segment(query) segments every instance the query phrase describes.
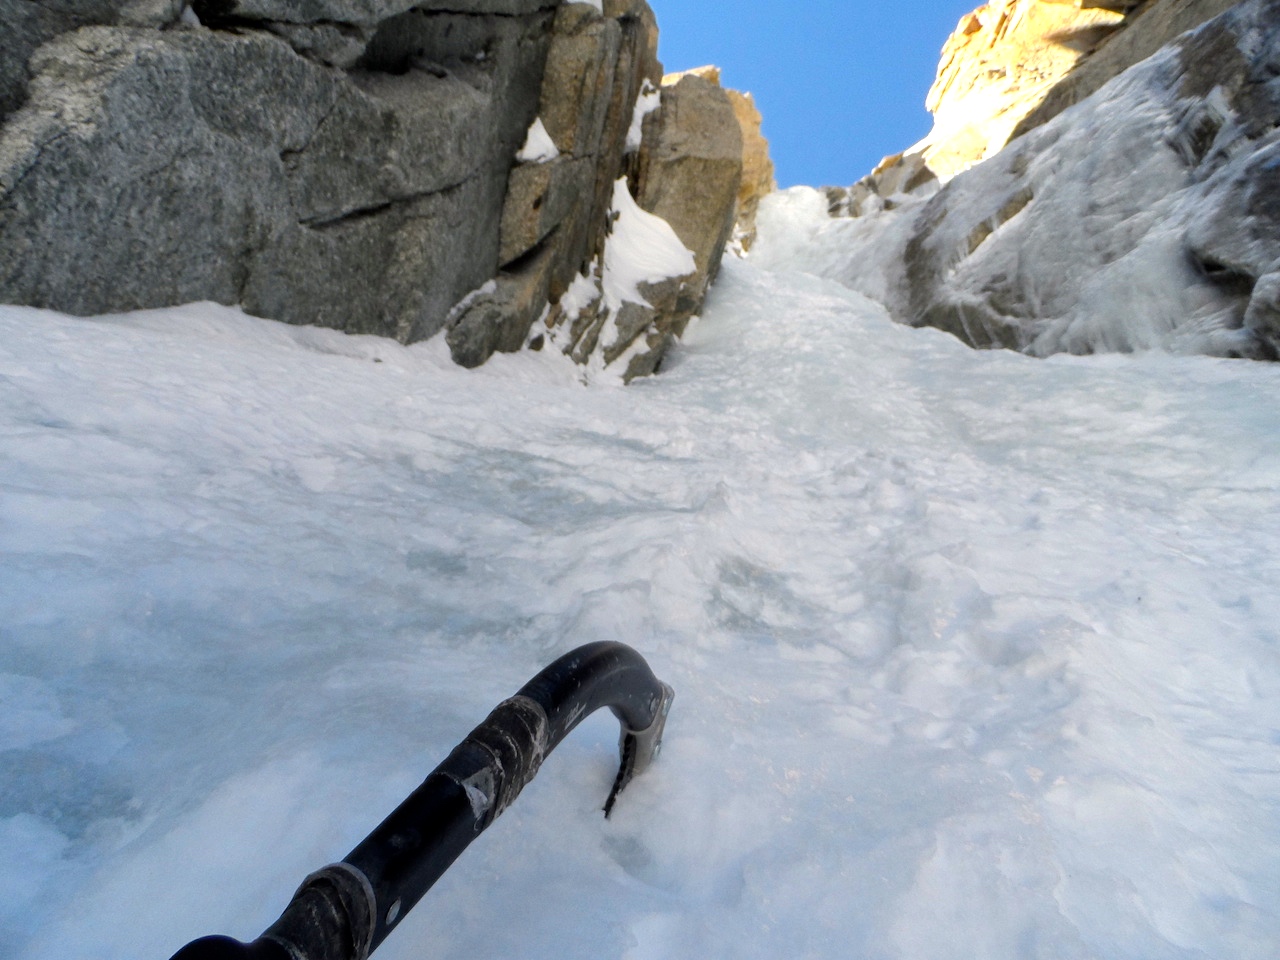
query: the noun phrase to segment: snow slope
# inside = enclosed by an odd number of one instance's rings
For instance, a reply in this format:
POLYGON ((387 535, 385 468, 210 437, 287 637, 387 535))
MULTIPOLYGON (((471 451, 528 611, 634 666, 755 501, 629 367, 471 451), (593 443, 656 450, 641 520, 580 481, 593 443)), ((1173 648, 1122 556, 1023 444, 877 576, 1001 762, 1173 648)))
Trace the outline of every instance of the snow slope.
POLYGON ((661 376, 625 389, 583 385, 551 352, 497 358, 477 372, 453 369, 440 342, 411 346, 259 321, 213 305, 88 320, 4 306, 0 319, 0 958, 160 958, 204 932, 256 936, 307 872, 346 853, 490 708, 561 651, 603 637, 631 642, 678 691, 662 760, 625 792, 610 822, 599 814, 614 771, 616 724, 607 715, 588 721, 377 953, 382 958, 577 960, 940 958, 1275 958, 1280 940, 1280 483, 1280 366, 1155 353, 1038 360, 1007 352, 974 352, 943 333, 897 326, 873 303, 829 281, 728 261, 707 310, 661 376))

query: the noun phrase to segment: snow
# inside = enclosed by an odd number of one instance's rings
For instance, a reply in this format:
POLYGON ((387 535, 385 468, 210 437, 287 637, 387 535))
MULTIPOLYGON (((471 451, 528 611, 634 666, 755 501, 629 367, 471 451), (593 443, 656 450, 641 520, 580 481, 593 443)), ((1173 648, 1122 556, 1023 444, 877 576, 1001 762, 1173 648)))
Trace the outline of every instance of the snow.
POLYGON ((683 243, 667 221, 639 207, 630 193, 625 178, 615 180, 611 208, 615 219, 605 246, 602 286, 605 304, 610 310, 617 311, 625 301, 649 306, 640 288, 640 284, 654 284, 691 274, 696 270, 695 256, 683 243))
MULTIPOLYGON (((758 235, 749 255, 752 263, 764 269, 802 272, 832 279, 886 306, 898 306, 897 290, 905 283, 903 252, 913 233, 915 217, 924 201, 918 199, 898 209, 877 211, 871 215, 853 218, 832 218, 827 215, 828 201, 823 191, 800 185, 762 197, 757 215, 758 235)), ((897 320, 906 320, 904 309, 897 309, 897 320)))
POLYGON ((517 161, 523 163, 544 163, 558 158, 560 153, 544 124, 541 117, 536 117, 530 126, 524 144, 516 156, 517 161))
POLYGON ((564 315, 556 328, 546 327, 546 314, 534 327, 529 339, 546 338, 561 352, 570 353, 578 346, 572 339, 574 322, 584 310, 600 304, 605 314, 596 349, 576 372, 582 383, 620 384, 633 355, 650 348, 642 334, 607 365, 604 361, 604 351, 617 345, 619 334, 617 315, 625 303, 651 307, 641 287, 687 276, 696 271, 696 259, 666 220, 640 208, 629 192, 626 177, 615 180, 610 209, 611 225, 603 255, 590 262, 584 272, 577 274, 558 303, 564 315))
POLYGON ((591 306, 599 300, 601 296, 598 260, 594 260, 589 264, 586 274, 580 273, 575 276, 569 287, 559 300, 559 304, 570 321, 577 318, 583 310, 591 306))
POLYGON ((258 935, 308 872, 347 853, 496 704, 562 651, 599 638, 632 643, 677 692, 661 758, 623 794, 609 822, 599 813, 616 769, 616 722, 606 713, 586 721, 379 950, 379 958, 763 958, 1142 958, 1273 960, 1280 937, 1280 414, 1278 366, 1159 353, 1037 360, 1009 352, 973 352, 939 331, 905 329, 856 292, 785 266, 728 260, 707 307, 659 376, 626 388, 584 387, 558 350, 498 357, 476 372, 453 368, 441 341, 412 345, 264 322, 212 304, 92 319, 0 306, 0 956, 17 960, 163 958, 198 934, 258 935))
POLYGON ((651 113, 659 108, 661 104, 661 91, 646 79, 636 100, 630 126, 627 133, 625 150, 629 153, 639 150, 642 144, 644 119, 651 113))
POLYGON ((459 317, 479 300, 496 292, 497 288, 497 282, 491 279, 468 293, 451 308, 446 319, 446 327, 451 326, 459 317))

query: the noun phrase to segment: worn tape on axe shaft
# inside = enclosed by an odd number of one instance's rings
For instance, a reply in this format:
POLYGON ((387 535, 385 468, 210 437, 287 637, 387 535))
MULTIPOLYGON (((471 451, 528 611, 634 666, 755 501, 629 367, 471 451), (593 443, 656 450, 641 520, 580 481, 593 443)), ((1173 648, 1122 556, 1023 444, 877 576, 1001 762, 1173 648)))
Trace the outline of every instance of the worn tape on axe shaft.
MULTIPOLYGON (((451 754, 450 760, 480 750, 485 759, 481 768, 462 778, 454 777, 467 794, 480 828, 486 827, 512 803, 527 783, 537 774, 548 749, 549 722, 544 708, 531 698, 517 695, 501 703, 451 754)), ((445 768, 453 765, 446 761, 445 768)))
POLYGON ((281 917, 263 934, 263 938, 272 940, 284 947, 293 960, 364 960, 369 956, 376 924, 376 897, 369 879, 357 868, 343 861, 324 867, 305 878, 281 917))

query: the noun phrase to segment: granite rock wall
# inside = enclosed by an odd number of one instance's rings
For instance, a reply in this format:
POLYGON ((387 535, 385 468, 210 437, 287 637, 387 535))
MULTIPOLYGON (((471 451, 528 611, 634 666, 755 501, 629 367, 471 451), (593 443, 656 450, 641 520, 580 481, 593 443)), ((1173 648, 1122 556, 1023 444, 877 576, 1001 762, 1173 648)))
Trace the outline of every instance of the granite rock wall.
MULTIPOLYGON (((615 183, 650 167, 647 142, 636 138, 642 95, 660 84, 656 21, 644 0, 606 0, 601 5, 538 0, 197 0, 189 6, 169 0, 0 0, 0 21, 9 32, 0 51, 0 300, 88 315, 207 299, 241 306, 252 315, 416 341, 444 331, 456 361, 474 367, 496 351, 519 349, 572 283, 604 251, 615 183), (536 120, 555 145, 555 157, 523 162, 518 157, 536 120)), ((717 235, 733 212, 731 199, 724 209, 705 210, 717 235)), ((737 135, 727 96, 715 122, 737 135)), ((737 171, 721 174, 737 190, 737 171)))

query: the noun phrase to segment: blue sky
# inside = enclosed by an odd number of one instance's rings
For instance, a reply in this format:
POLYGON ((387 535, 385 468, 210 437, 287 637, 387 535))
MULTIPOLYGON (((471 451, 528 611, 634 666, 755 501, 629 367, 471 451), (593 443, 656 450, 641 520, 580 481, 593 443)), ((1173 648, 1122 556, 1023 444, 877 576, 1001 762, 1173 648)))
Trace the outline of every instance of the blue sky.
POLYGON ((812 0, 790 3, 779 0, 649 0, 661 26, 660 56, 668 72, 710 63, 721 66, 725 85, 752 92, 762 112, 780 186, 833 184, 848 185, 865 174, 884 156, 906 148, 926 134, 932 124, 923 104, 937 67, 941 47, 962 15, 980 5, 980 0, 812 0))

